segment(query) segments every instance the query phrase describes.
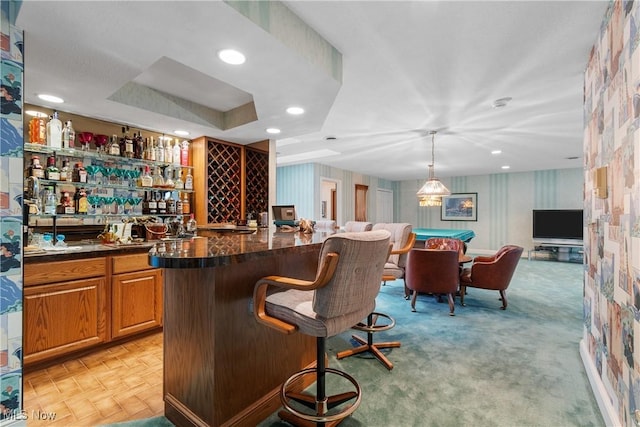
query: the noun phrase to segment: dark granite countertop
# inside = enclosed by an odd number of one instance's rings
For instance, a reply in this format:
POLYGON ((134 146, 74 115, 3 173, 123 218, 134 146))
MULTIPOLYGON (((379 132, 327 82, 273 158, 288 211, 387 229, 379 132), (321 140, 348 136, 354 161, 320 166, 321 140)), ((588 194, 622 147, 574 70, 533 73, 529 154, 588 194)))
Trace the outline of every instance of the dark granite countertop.
POLYGON ((156 243, 149 252, 149 264, 155 267, 166 268, 193 268, 214 267, 260 259, 268 254, 273 256, 274 252, 283 254, 303 253, 307 251, 317 251, 319 246, 332 232, 317 231, 312 234, 305 234, 298 232, 281 232, 273 229, 261 228, 250 234, 215 232, 207 233, 208 237, 200 237, 171 241, 164 241, 156 243))
POLYGON ((23 255, 23 260, 25 264, 34 263, 51 262, 114 255, 122 255, 130 253, 134 253, 147 252, 156 242, 152 241, 150 242, 144 242, 129 244, 103 244, 92 242, 69 242, 66 249, 25 251, 23 255))

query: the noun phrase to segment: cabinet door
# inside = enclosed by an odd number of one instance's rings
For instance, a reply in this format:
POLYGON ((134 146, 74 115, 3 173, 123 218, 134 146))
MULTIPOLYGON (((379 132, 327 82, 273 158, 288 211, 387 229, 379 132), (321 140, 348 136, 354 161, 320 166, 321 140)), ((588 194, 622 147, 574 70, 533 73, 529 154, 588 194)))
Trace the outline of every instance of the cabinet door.
POLYGON ((116 275, 112 276, 112 338, 117 338, 162 326, 162 269, 151 269, 143 271, 116 275))
POLYGON ((91 278, 87 279, 36 286, 24 287, 24 314, 25 318, 24 337, 24 361, 25 365, 96 345, 106 340, 106 295, 104 278, 91 278))

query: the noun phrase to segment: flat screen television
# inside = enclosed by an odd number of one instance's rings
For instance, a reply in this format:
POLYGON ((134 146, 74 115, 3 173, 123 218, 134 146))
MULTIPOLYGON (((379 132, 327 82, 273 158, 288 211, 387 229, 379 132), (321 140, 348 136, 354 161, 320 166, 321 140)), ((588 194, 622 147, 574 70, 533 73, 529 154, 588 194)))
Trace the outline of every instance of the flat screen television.
POLYGON ((575 209, 566 209, 564 210, 533 210, 533 239, 539 241, 563 244, 582 243, 583 239, 583 210, 575 209))

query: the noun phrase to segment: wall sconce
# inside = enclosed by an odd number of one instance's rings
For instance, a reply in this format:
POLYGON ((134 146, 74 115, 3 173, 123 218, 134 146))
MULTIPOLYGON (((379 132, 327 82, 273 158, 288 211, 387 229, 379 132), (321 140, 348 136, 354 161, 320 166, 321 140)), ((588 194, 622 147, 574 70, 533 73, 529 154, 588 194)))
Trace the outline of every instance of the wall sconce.
POLYGON ((594 188, 595 194, 597 198, 605 199, 608 197, 607 184, 607 166, 602 167, 598 168, 594 171, 594 188))

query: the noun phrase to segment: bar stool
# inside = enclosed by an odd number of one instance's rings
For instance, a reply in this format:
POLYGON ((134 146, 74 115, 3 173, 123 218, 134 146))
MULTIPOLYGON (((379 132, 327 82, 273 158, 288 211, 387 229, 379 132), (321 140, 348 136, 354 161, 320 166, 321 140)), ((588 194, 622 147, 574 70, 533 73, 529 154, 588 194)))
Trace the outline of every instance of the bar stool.
POLYGON ((286 380, 281 388, 280 396, 284 409, 278 413, 281 419, 298 426, 334 426, 353 413, 361 402, 361 390, 356 380, 345 372, 326 367, 325 343, 327 338, 343 332, 373 311, 380 284, 380 280, 390 249, 390 234, 386 231, 343 233, 330 236, 324 241, 320 254, 320 260, 315 280, 311 281, 279 276, 268 276, 259 280, 254 289, 254 313, 257 321, 288 335, 297 332, 316 337, 316 367, 299 371, 286 380), (339 376, 350 382, 353 389, 327 397, 326 388, 326 374, 339 376), (316 395, 296 391, 294 386, 310 374, 316 377, 316 395), (273 287, 280 288, 280 292, 267 292, 273 287))
MULTIPOLYGON (((395 320, 387 314, 379 312, 372 312, 368 314, 366 322, 360 322, 352 328, 366 333, 366 340, 356 335, 351 336, 362 345, 338 353, 336 358, 340 359, 365 352, 373 354, 387 369, 393 370, 393 363, 379 350, 385 348, 397 348, 401 346, 400 341, 380 342, 373 342, 373 333, 389 330, 395 326, 395 320), (377 323, 380 318, 384 319, 384 323, 377 323)), ((407 253, 414 247, 416 236, 412 231, 412 226, 408 223, 380 223, 373 226, 373 231, 385 230, 391 233, 392 250, 385 265, 381 279, 384 282, 404 277, 407 253)), ((405 282, 404 286, 406 299, 408 299, 409 291, 405 282)))

